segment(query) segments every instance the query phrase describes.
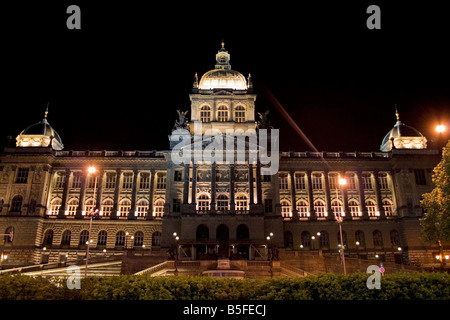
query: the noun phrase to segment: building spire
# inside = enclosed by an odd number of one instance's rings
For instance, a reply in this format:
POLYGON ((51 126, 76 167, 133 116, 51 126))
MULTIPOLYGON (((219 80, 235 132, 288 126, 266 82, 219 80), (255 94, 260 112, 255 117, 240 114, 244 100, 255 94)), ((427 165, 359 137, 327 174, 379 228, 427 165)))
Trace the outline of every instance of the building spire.
POLYGON ((395 113, 397 122, 400 122, 399 114, 398 109, 396 104, 394 104, 395 106, 395 113))
POLYGON ((48 113, 49 101, 48 101, 46 109, 44 115, 44 119, 47 119, 48 113))

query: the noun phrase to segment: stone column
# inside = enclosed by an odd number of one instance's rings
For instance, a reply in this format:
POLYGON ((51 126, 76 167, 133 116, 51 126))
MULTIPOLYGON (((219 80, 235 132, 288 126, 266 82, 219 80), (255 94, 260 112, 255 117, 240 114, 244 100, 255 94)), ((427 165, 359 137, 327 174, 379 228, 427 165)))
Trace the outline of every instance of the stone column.
POLYGON ((262 194, 261 175, 261 165, 259 161, 259 159, 256 164, 256 179, 257 197, 257 204, 262 205, 263 203, 262 198, 262 194))
POLYGON ((147 213, 146 220, 152 220, 153 218, 153 202, 154 196, 153 198, 154 192, 154 183, 156 178, 155 171, 153 168, 150 173, 150 178, 149 176, 150 181, 149 194, 149 207, 147 213))
POLYGON ((63 219, 66 217, 65 214, 67 204, 67 200, 69 188, 70 177, 71 173, 70 169, 66 169, 65 173, 64 188, 61 202, 61 206, 58 213, 58 218, 62 218, 63 219))
POLYGON ((375 181, 375 191, 377 203, 377 207, 378 211, 380 214, 380 219, 384 219, 386 218, 385 211, 383 207, 382 202, 380 187, 379 179, 378 175, 379 173, 378 171, 374 171, 373 174, 375 181))
POLYGON ((110 218, 111 220, 115 220, 119 217, 117 217, 117 213, 119 206, 120 185, 121 171, 121 169, 116 169, 116 179, 114 195, 114 201, 113 208, 111 212, 111 216, 110 218))
MULTIPOLYGON (((343 200, 343 206, 345 214, 344 219, 345 220, 352 220, 352 219, 348 205, 348 201, 347 186, 345 185, 341 187, 343 200)), ((345 177, 345 172, 341 172, 341 176, 344 177, 345 177)))
POLYGON ((300 219, 299 218, 298 213, 296 206, 296 197, 295 178, 295 172, 294 170, 290 170, 290 177, 291 191, 292 209, 292 218, 296 220, 300 219))
POLYGON ((185 163, 184 166, 184 175, 183 194, 183 204, 188 204, 188 200, 189 184, 189 163, 185 163))
POLYGON ((325 192, 327 213, 327 220, 335 220, 335 214, 333 210, 332 211, 331 200, 330 190, 329 179, 329 172, 327 171, 324 172, 325 192))
POLYGON ((191 204, 196 205, 196 190, 197 172, 197 166, 194 160, 193 164, 192 173, 192 181, 191 198, 191 204))
POLYGON ((365 205, 365 199, 363 186, 362 179, 362 172, 361 170, 357 170, 358 184, 359 189, 360 205, 362 213, 362 217, 364 220, 368 220, 369 218, 367 209, 365 205))
POLYGON ((214 212, 215 212, 216 208, 216 168, 216 164, 214 161, 211 165, 211 197, 210 210, 214 212))
POLYGON ((96 195, 96 197, 95 202, 96 200, 95 208, 98 208, 100 212, 101 207, 103 188, 103 184, 104 172, 103 170, 99 170, 98 177, 96 195))
POLYGON ((248 177, 249 189, 249 204, 252 205, 254 204, 254 192, 253 175, 253 166, 250 162, 248 166, 249 173, 248 177))
POLYGON ((235 196, 234 183, 235 177, 234 164, 230 164, 230 210, 233 211, 235 210, 235 196))
POLYGON ((135 220, 136 218, 135 213, 136 209, 136 205, 137 187, 137 183, 138 171, 139 170, 135 169, 133 171, 133 182, 131 200, 131 204, 130 209, 128 215, 128 220, 135 220))
POLYGON ((87 178, 85 174, 81 173, 80 172, 81 177, 81 181, 79 197, 79 204, 76 212, 75 219, 81 219, 83 218, 82 213, 85 200, 86 179, 87 178))
POLYGON ((307 177, 308 191, 309 204, 310 210, 309 208, 310 214, 310 220, 316 220, 317 218, 314 208, 313 187, 312 189, 312 171, 310 170, 308 170, 306 174, 307 177))

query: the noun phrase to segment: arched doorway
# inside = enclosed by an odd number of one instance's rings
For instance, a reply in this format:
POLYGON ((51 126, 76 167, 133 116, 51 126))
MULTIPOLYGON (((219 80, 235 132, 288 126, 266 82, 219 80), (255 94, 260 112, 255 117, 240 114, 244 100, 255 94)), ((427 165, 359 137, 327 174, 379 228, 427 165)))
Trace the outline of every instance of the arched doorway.
POLYGON ((249 239, 250 239, 248 226, 244 224, 242 224, 237 227, 236 232, 236 239, 238 243, 234 251, 233 258, 234 259, 249 259, 249 239))
POLYGON ((217 227, 216 232, 216 239, 218 243, 219 247, 218 248, 218 258, 228 258, 229 254, 228 249, 229 234, 229 230, 227 226, 224 224, 222 224, 217 227))

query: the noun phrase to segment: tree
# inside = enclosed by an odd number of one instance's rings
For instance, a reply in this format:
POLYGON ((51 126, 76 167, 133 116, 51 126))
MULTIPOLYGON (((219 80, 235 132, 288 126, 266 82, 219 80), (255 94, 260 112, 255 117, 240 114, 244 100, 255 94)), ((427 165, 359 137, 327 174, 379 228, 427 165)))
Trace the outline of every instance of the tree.
POLYGON ((429 193, 423 194, 423 200, 420 202, 425 211, 424 217, 420 221, 423 240, 430 243, 437 243, 439 247, 439 252, 441 267, 442 270, 445 265, 445 260, 443 249, 443 243, 450 241, 450 140, 443 149, 442 155, 442 159, 438 165, 434 168, 432 180, 435 186, 435 188, 429 193))

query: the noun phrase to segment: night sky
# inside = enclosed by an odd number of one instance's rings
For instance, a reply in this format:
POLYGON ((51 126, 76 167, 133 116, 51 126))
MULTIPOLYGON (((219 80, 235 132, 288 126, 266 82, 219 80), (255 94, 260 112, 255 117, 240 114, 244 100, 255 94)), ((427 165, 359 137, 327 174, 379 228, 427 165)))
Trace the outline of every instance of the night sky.
POLYGON ((401 121, 421 131, 429 140, 436 140, 435 125, 441 122, 450 127, 449 19, 445 10, 427 1, 420 5, 407 2, 359 1, 316 2, 307 6, 301 2, 205 2, 171 2, 143 4, 137 1, 110 2, 60 1, 53 3, 37 1, 2 6, 1 29, 2 68, 0 141, 6 146, 6 136, 16 137, 25 127, 41 120, 49 100, 48 121, 62 138, 66 150, 165 150, 169 148, 168 138, 177 115, 176 109, 191 110, 189 100, 195 72, 201 75, 214 67, 216 54, 223 38, 231 59, 231 67, 246 76, 251 73, 257 98, 256 111, 268 111, 273 126, 281 130, 280 150, 307 151, 311 149, 288 123, 269 99, 270 93, 278 100, 319 151, 378 151, 383 137, 395 125, 394 103, 399 109, 401 121), (66 25, 66 7, 77 3, 81 9, 81 30, 67 30, 66 25), (366 9, 372 3, 381 7, 381 30, 368 30, 366 9))

